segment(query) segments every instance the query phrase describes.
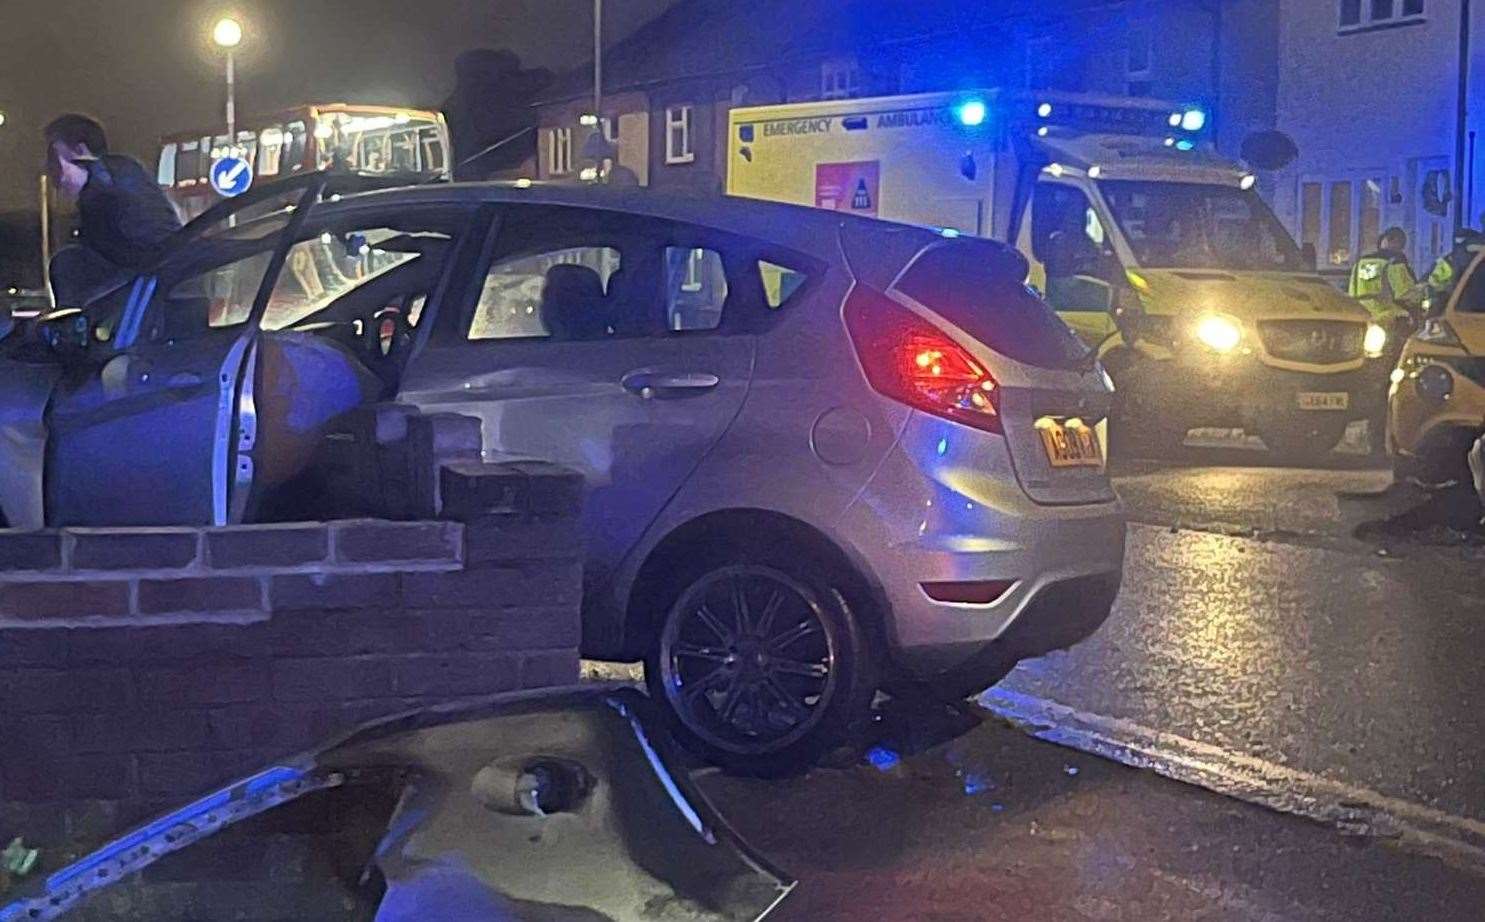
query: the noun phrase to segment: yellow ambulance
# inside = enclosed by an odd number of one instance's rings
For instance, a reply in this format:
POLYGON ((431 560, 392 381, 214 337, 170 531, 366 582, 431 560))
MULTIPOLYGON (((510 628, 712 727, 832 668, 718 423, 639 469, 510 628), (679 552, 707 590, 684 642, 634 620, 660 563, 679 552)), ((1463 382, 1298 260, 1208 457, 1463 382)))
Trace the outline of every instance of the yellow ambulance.
POLYGON ((1028 281, 1097 353, 1120 394, 1111 429, 1115 439, 1143 449, 1173 449, 1196 427, 1239 427, 1259 435, 1273 452, 1298 461, 1318 461, 1340 442, 1350 421, 1381 417, 1386 397, 1387 332, 1357 303, 1328 284, 1254 190, 1255 176, 1211 151, 1204 110, 1151 100, 1073 94, 984 91, 829 101, 733 109, 729 117, 728 194, 809 205, 1011 242, 1030 262, 1028 281))

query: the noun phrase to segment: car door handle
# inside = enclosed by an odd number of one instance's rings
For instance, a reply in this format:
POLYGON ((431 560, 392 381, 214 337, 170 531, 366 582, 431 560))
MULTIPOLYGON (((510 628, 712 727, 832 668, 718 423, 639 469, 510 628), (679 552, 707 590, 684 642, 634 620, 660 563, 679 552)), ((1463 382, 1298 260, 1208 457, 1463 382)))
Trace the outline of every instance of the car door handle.
POLYGON ((720 378, 715 375, 704 373, 674 373, 633 372, 623 378, 621 384, 625 390, 644 398, 651 399, 662 397, 677 397, 700 394, 714 389, 720 382, 720 378))
POLYGON ((193 389, 202 385, 204 379, 198 373, 182 372, 173 375, 166 381, 165 387, 170 390, 180 390, 193 389))

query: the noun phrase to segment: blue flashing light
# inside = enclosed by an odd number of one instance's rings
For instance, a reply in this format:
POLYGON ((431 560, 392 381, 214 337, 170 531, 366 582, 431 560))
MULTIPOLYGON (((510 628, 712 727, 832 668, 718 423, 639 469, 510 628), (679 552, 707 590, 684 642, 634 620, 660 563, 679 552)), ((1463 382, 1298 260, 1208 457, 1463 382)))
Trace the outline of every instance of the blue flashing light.
POLYGON ((901 760, 897 753, 884 747, 878 746, 868 751, 866 758, 871 765, 881 772, 887 772, 897 767, 901 760))
POLYGON ((1037 113, 1041 118, 1047 118, 1051 116, 1053 111, 1053 106, 1049 103, 1043 102, 1038 106, 1037 113))
POLYGON ((1191 151, 1195 148, 1195 144, 1189 140, 1183 139, 1176 142, 1175 147, 1179 150, 1184 152, 1191 151))
POLYGON ((1195 132, 1200 131, 1205 127, 1207 120, 1207 115, 1202 109, 1191 109, 1184 112, 1181 119, 1181 126, 1184 130, 1195 132))
POLYGON ((988 109, 984 101, 977 99, 971 99, 960 104, 955 111, 956 117, 961 124, 968 127, 977 127, 984 123, 988 114, 988 109))

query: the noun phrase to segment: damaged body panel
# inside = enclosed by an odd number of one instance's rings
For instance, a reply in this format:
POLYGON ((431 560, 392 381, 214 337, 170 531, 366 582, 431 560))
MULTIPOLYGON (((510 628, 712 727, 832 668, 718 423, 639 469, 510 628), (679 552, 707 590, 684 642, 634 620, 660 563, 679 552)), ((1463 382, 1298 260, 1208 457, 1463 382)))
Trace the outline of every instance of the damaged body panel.
POLYGON ((379 721, 318 752, 282 763, 165 816, 38 882, 0 912, 0 921, 129 917, 163 920, 211 917, 217 904, 209 872, 222 872, 235 856, 287 854, 296 836, 306 860, 246 873, 240 862, 230 871, 231 892, 242 897, 245 885, 262 891, 239 905, 258 905, 264 918, 314 918, 399 922, 406 920, 708 920, 735 922, 765 918, 789 893, 794 882, 749 849, 671 761, 672 746, 650 702, 633 688, 594 687, 505 695, 477 704, 438 708, 379 721))

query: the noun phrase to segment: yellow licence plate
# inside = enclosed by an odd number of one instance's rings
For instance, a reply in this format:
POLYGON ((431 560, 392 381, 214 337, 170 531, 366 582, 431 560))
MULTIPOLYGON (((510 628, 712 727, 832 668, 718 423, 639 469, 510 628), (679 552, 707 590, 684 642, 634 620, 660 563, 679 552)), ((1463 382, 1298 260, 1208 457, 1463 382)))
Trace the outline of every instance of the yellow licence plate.
POLYGON ((1298 409, 1305 410, 1333 411, 1340 410, 1345 410, 1349 408, 1349 394, 1345 392, 1299 392, 1297 396, 1298 409))
POLYGON ((1050 464, 1054 467, 1099 466, 1103 464, 1099 442, 1093 428, 1082 424, 1070 425, 1045 417, 1036 424, 1050 464))

